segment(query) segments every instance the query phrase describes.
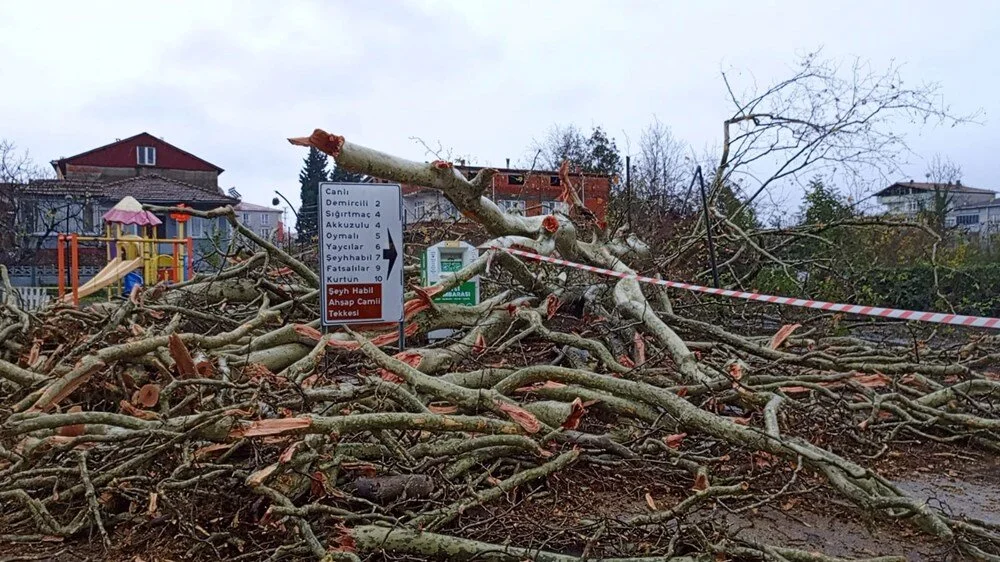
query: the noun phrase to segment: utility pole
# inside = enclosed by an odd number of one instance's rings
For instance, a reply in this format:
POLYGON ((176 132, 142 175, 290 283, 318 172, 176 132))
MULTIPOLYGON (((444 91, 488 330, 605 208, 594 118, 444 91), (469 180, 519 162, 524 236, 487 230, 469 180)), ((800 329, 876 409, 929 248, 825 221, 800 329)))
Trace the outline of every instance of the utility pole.
POLYGON ((696 178, 700 184, 700 190, 706 227, 706 234, 713 279, 715 288, 720 288, 720 281, 718 272, 712 229, 713 231, 713 225, 707 205, 707 197, 702 173, 701 166, 697 166, 695 173, 695 177, 692 178, 692 187, 696 178))
POLYGON ((625 172, 626 178, 626 185, 627 221, 630 230, 633 224, 632 219, 632 209, 633 203, 631 183, 631 170, 630 155, 626 155, 626 168, 625 172))

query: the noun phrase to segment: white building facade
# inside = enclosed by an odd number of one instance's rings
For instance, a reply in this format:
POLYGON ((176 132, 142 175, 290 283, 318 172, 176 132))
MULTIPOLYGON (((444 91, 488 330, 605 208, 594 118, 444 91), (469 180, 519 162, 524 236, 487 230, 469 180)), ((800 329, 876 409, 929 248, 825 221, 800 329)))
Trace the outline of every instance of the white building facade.
POLYGON ((283 223, 282 218, 283 210, 244 202, 240 202, 236 207, 237 217, 242 224, 267 240, 271 241, 276 239, 279 228, 287 228, 283 223))
POLYGON ((972 205, 987 204, 994 200, 997 195, 996 191, 965 186, 958 182, 954 184, 940 184, 908 181, 895 183, 875 194, 878 202, 886 208, 888 213, 912 218, 922 212, 935 211, 937 206, 936 199, 943 198, 947 201, 948 210, 972 205))

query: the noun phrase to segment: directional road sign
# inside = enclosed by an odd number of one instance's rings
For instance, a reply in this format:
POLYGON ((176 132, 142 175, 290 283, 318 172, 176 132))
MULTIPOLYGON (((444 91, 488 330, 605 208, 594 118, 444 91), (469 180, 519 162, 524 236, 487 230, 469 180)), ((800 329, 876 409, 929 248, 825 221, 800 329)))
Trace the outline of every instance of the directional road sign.
POLYGON ((325 325, 401 322, 403 318, 403 216, 401 190, 399 184, 367 184, 322 182, 319 187, 320 276, 322 284, 321 321, 325 325))

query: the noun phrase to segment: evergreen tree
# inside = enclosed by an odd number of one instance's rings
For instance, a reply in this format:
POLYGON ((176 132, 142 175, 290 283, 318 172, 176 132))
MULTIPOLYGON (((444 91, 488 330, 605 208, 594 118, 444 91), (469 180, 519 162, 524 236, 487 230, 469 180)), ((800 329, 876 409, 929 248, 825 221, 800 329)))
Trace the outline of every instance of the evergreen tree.
POLYGON ((304 161, 303 168, 299 175, 301 189, 300 193, 302 205, 298 214, 297 229, 300 240, 310 240, 317 235, 317 221, 319 209, 318 204, 318 194, 319 184, 328 180, 327 163, 327 156, 314 148, 310 148, 309 152, 304 161))
POLYGON ((576 126, 569 125, 564 127, 556 126, 551 129, 546 140, 537 147, 541 151, 542 165, 552 170, 558 170, 563 161, 569 160, 571 167, 584 167, 589 159, 587 152, 587 140, 576 126))
POLYGON ((350 172, 338 166, 334 162, 334 166, 330 174, 329 181, 333 182, 356 183, 360 183, 364 179, 364 175, 350 172))
POLYGON ((578 168, 585 173, 599 173, 614 176, 622 171, 622 160, 614 140, 599 126, 593 128, 589 137, 573 124, 565 127, 556 126, 550 131, 547 140, 537 146, 541 153, 543 165, 553 170, 558 169, 562 162, 568 160, 574 170, 578 168))
POLYGON ((613 138, 608 137, 600 126, 594 128, 590 137, 586 142, 587 160, 583 165, 585 172, 606 174, 613 177, 621 173, 622 165, 622 160, 613 138))
MULTIPOLYGON (((855 215, 849 201, 834 188, 826 186, 820 177, 816 177, 809 182, 800 210, 801 224, 806 225, 824 226, 842 220, 849 219, 855 215)), ((833 258, 833 254, 845 253, 850 254, 857 251, 856 235, 845 229, 832 229, 822 234, 831 244, 825 244, 812 238, 797 240, 790 248, 793 255, 801 259, 833 258)))
POLYGON ((829 223, 849 218, 854 214, 850 205, 837 190, 826 186, 819 177, 810 180, 801 210, 803 224, 817 225, 829 223))

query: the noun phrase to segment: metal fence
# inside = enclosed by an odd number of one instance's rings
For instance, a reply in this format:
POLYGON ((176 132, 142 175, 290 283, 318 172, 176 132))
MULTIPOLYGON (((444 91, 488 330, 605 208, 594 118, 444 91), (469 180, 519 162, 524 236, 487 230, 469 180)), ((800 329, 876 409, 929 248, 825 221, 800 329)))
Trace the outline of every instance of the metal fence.
POLYGON ((33 311, 38 310, 46 306, 52 301, 52 297, 49 292, 45 287, 35 287, 21 286, 14 288, 13 294, 8 296, 5 290, 0 287, 0 302, 5 302, 9 297, 13 297, 18 308, 28 311, 33 311))

